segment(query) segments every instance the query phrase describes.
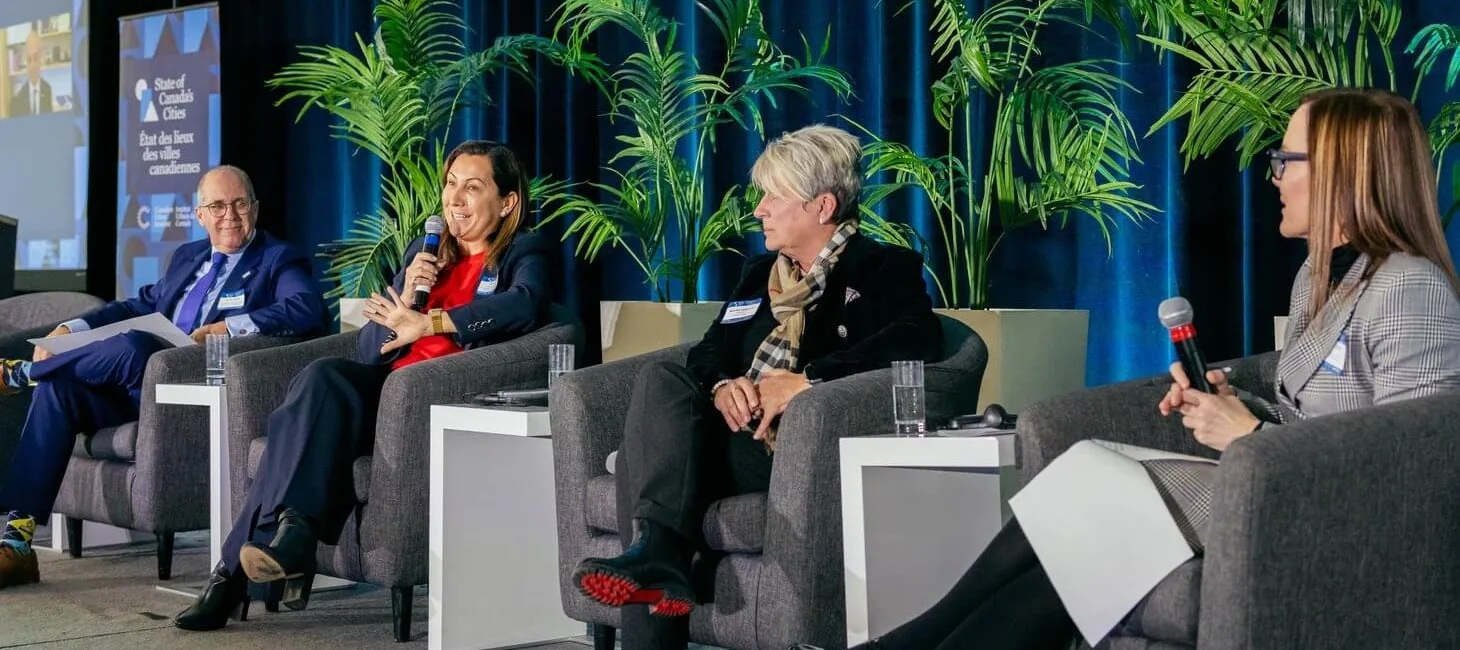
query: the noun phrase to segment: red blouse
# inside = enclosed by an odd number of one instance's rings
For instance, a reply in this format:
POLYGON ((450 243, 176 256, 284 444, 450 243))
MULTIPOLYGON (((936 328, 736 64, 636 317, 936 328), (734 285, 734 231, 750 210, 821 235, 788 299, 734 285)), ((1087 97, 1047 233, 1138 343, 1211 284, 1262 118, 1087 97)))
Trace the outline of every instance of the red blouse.
MULTIPOLYGON (((427 309, 451 309, 471 302, 475 297, 486 257, 486 251, 479 254, 457 260, 440 274, 428 297, 427 309)), ((410 364, 459 352, 464 350, 457 342, 454 334, 441 334, 422 337, 410 345, 406 354, 392 363, 392 370, 397 370, 410 364)))

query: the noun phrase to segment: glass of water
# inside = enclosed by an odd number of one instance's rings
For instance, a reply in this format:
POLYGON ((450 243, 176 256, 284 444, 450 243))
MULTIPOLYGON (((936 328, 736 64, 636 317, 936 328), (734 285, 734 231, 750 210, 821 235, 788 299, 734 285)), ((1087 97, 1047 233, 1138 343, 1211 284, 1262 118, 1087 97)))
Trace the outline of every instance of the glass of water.
POLYGON ((207 334, 205 341, 205 376, 207 385, 223 385, 227 360, 229 352, 229 334, 207 334))
POLYGON ((895 425, 898 435, 923 435, 925 431, 925 403, 924 370, 923 361, 896 361, 892 363, 893 383, 893 403, 895 425))
POLYGON ((575 361, 575 346, 571 344, 551 344, 549 348, 549 381, 548 386, 550 390, 555 387, 558 378, 574 369, 575 361))

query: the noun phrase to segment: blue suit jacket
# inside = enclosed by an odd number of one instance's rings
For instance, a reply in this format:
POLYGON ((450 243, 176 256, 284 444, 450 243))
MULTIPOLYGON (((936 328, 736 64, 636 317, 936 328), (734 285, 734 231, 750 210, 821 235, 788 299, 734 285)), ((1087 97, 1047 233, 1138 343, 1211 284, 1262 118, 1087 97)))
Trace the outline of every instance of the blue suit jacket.
MULTIPOLYGON (((274 336, 299 336, 321 331, 325 324, 325 309, 322 295, 313 279, 308 258, 294 247, 257 230, 254 237, 222 287, 222 293, 244 291, 245 302, 241 308, 219 310, 216 300, 200 323, 210 324, 231 316, 248 314, 259 330, 259 334, 274 336)), ((170 317, 197 272, 212 255, 211 243, 205 239, 184 244, 176 250, 162 278, 156 283, 143 287, 134 299, 112 302, 80 318, 93 328, 156 312, 170 317)))
MULTIPOLYGON (((552 256, 554 249, 546 238, 531 232, 519 231, 501 257, 497 269, 484 269, 480 283, 489 281, 495 275, 495 288, 489 293, 480 293, 469 303, 446 311, 457 330, 455 337, 459 345, 468 349, 503 341, 534 331, 545 324, 551 302, 552 256)), ((358 355, 362 362, 377 364, 390 363, 404 354, 409 346, 381 355, 380 348, 395 335, 391 330, 373 322, 367 322, 358 338, 358 355)), ((393 282, 395 289, 403 296, 404 273, 410 262, 423 247, 423 239, 418 239, 408 246, 403 263, 393 282)))

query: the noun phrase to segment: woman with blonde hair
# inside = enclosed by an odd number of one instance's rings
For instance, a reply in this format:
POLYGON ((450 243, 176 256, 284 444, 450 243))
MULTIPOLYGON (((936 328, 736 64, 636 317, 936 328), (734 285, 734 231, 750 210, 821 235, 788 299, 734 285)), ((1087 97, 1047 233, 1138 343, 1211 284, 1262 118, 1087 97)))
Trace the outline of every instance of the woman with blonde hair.
MULTIPOLYGON (((1380 90, 1334 89, 1308 95, 1291 118, 1280 149, 1269 151, 1273 182, 1281 192, 1283 237, 1308 239, 1308 257, 1292 286, 1289 329, 1275 377, 1277 404, 1234 389, 1220 370, 1207 373, 1215 393, 1193 390, 1179 363, 1171 365, 1172 385, 1157 407, 1163 415, 1178 416, 1199 443, 1221 452, 1249 435, 1277 435, 1284 423, 1460 389, 1460 306, 1456 276, 1439 218, 1435 175, 1428 138, 1415 107, 1404 99, 1380 90)), ((1017 520, 1009 523, 942 600, 920 616, 858 649, 899 650, 1068 648, 1075 629, 1027 536, 1017 520)), ((1168 460, 1146 465, 1162 494, 1173 495, 1171 514, 1199 555, 1209 528, 1225 522, 1206 520, 1216 465, 1192 461, 1168 460)), ((1130 615, 1117 629, 1124 636, 1148 637, 1130 615)), ((1092 491, 1100 489, 1101 476, 1088 476, 1092 491)), ((1196 647, 1194 634, 1184 644, 1196 647)))

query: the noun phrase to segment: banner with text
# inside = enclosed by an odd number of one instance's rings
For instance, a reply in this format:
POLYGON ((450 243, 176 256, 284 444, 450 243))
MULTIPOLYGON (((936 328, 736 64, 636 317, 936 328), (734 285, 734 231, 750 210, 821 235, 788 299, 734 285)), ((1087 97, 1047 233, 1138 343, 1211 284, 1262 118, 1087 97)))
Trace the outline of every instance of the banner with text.
POLYGON ((205 229, 196 220, 197 185, 202 174, 220 162, 218 6, 204 5, 120 19, 120 52, 117 297, 135 296, 140 288, 159 280, 173 251, 182 243, 206 237, 205 229))

